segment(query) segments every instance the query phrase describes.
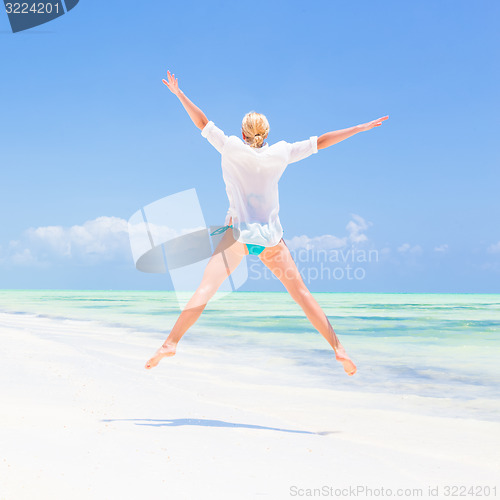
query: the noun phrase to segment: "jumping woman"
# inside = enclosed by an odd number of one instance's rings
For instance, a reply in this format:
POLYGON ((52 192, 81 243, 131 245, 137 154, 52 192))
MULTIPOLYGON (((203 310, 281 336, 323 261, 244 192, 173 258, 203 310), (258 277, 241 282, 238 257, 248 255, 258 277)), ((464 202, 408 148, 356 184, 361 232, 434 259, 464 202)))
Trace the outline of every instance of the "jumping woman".
POLYGON ((164 343, 144 367, 148 369, 156 366, 163 357, 174 356, 179 341, 187 330, 196 322, 209 301, 224 281, 237 267, 243 258, 250 253, 258 256, 261 260, 282 283, 291 296, 303 310, 310 322, 323 336, 333 349, 337 360, 341 362, 347 375, 353 375, 356 371, 356 366, 346 353, 324 312, 307 288, 283 239, 283 231, 279 218, 278 182, 287 165, 305 158, 358 133, 379 126, 388 116, 349 128, 330 132, 301 141, 292 143, 280 141, 271 146, 265 141, 269 132, 269 123, 264 115, 254 112, 246 113, 242 123, 242 140, 236 136, 227 136, 195 105, 191 102, 179 88, 175 75, 167 71, 167 79, 162 82, 177 96, 201 134, 221 153, 223 177, 229 201, 229 207, 224 226, 217 231, 224 234, 206 267, 200 284, 181 313, 164 343))

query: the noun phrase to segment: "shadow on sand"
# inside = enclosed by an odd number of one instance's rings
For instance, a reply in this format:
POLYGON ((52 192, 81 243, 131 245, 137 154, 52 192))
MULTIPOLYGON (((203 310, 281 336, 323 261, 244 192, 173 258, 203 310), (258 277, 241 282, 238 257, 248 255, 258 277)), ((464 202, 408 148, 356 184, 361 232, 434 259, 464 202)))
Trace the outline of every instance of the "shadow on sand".
POLYGON ((166 427, 187 426, 220 427, 239 428, 243 428, 259 430, 268 430, 292 433, 318 435, 325 435, 337 433, 341 431, 332 431, 314 432, 301 430, 287 429, 263 426, 250 424, 227 422, 219 420, 197 419, 184 418, 182 419, 174 419, 170 420, 166 419, 102 419, 101 422, 132 422, 136 425, 145 426, 161 427, 168 426, 166 427))

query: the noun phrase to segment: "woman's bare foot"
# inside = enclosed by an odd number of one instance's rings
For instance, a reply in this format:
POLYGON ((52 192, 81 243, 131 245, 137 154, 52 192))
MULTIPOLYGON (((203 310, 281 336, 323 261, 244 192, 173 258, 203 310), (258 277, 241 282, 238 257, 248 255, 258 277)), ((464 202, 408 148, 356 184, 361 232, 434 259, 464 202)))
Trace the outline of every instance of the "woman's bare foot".
POLYGON ((146 363, 145 368, 150 369, 156 366, 162 358, 175 355, 176 351, 176 344, 166 344, 159 348, 156 352, 154 356, 146 363))
POLYGON ((343 364, 344 369, 347 374, 351 376, 355 374, 357 369, 353 362, 348 356, 342 346, 338 347, 334 349, 336 355, 336 359, 343 364))

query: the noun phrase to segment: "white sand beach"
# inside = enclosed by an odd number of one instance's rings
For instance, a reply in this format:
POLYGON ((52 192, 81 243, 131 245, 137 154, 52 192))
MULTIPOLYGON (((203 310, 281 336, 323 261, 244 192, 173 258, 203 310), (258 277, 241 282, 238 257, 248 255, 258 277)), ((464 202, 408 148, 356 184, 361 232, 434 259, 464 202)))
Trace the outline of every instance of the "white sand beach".
MULTIPOLYGON (((243 363, 218 348, 212 351, 180 345, 176 357, 165 359, 151 371, 143 366, 158 346, 158 340, 90 322, 0 313, 1 364, 0 449, 0 499, 135 499, 144 498, 199 499, 293 498, 321 496, 312 489, 323 489, 322 497, 335 497, 333 489, 365 487, 392 489, 394 498, 396 488, 421 488, 420 498, 428 498, 428 487, 440 487, 438 496, 444 498, 444 485, 495 486, 500 496, 500 422, 423 415, 414 410, 420 405, 433 405, 432 398, 334 390, 336 377, 348 376, 332 361, 332 390, 297 387, 272 374, 281 369, 270 365, 268 373, 243 363)), ((358 498, 371 497, 360 492, 358 498)))

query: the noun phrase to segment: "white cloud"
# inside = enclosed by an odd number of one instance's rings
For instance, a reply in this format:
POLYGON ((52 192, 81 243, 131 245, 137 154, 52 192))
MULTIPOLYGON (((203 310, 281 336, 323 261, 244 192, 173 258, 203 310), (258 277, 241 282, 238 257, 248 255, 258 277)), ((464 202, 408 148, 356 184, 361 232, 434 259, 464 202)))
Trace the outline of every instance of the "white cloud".
POLYGON ((310 237, 303 235, 301 236, 297 236, 286 240, 287 246, 292 250, 303 248, 309 250, 315 249, 319 250, 334 249, 339 249, 345 247, 347 244, 347 237, 340 238, 332 235, 323 235, 315 237, 310 237))
MULTIPOLYGON (((132 259, 129 235, 133 236, 135 231, 144 231, 143 227, 130 226, 127 220, 117 217, 102 216, 85 222, 81 225, 65 226, 51 226, 31 227, 24 231, 19 239, 11 240, 8 245, 0 246, 0 264, 23 266, 47 266, 52 263, 64 261, 88 264, 97 264, 108 261, 132 259)), ((346 226, 346 234, 341 237, 327 234, 315 237, 297 236, 286 241, 291 250, 302 248, 321 250, 339 249, 366 244, 368 240, 365 231, 373 224, 356 214, 351 214, 351 218, 346 226)), ((149 228, 155 241, 164 241, 189 231, 189 229, 177 231, 170 228, 150 224, 149 228)))
POLYGON ((40 263, 34 255, 32 254, 30 249, 25 248, 21 250, 12 254, 11 258, 11 262, 15 265, 19 265, 23 266, 30 265, 39 265, 40 263))
POLYGON ((303 248, 309 250, 322 250, 339 249, 353 245, 366 243, 368 239, 364 232, 373 224, 356 214, 351 214, 351 220, 347 223, 346 228, 347 234, 341 237, 330 235, 323 235, 315 237, 310 237, 305 235, 292 237, 291 239, 286 239, 287 246, 292 250, 297 250, 303 248))
POLYGON ((408 243, 403 244, 397 248, 397 251, 404 254, 418 254, 422 253, 422 248, 420 245, 416 245, 412 246, 408 243))
POLYGON ((447 252, 449 247, 448 244, 442 244, 440 245, 435 247, 434 250, 436 252, 441 253, 445 253, 447 252))
POLYGON ((487 252, 490 253, 500 253, 500 241, 496 243, 491 245, 487 248, 487 252))
POLYGON ((355 243, 366 242, 367 238, 363 231, 366 231, 373 223, 365 221, 361 216, 354 214, 350 214, 353 220, 349 221, 346 227, 348 233, 348 237, 351 242, 355 243))
POLYGON ((402 253, 406 252, 410 248, 410 244, 408 243, 404 243, 404 244, 397 248, 397 251, 402 253))
POLYGON ((58 226, 44 226, 25 230, 19 240, 11 240, 8 245, 2 252, 0 262, 19 266, 46 265, 53 261, 64 259, 86 263, 98 263, 111 260, 130 258, 130 246, 128 234, 128 222, 122 218, 102 216, 95 219, 87 221, 82 225, 75 225, 70 227, 58 226))

